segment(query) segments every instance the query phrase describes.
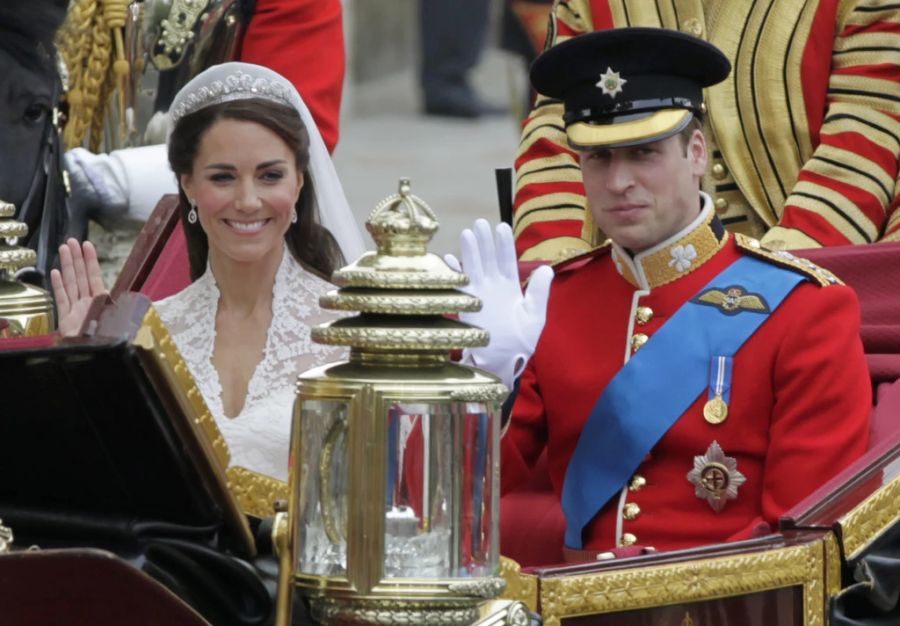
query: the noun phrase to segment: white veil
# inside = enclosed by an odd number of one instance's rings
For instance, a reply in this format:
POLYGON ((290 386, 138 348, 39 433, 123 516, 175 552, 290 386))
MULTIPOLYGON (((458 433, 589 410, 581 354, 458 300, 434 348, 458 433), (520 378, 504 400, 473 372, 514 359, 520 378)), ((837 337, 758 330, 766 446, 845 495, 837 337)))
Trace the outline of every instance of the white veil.
POLYGON ((170 109, 172 117, 170 129, 180 117, 210 105, 230 100, 254 98, 262 98, 293 106, 299 113, 310 138, 308 175, 312 177, 321 222, 334 236, 346 260, 351 263, 365 252, 361 231, 354 218, 347 201, 332 161, 314 120, 296 88, 285 78, 271 69, 258 65, 240 62, 228 62, 210 67, 189 81, 177 94, 170 109))
POLYGON ((310 138, 310 151, 309 174, 313 179, 321 222, 334 236, 343 253, 345 260, 349 263, 358 259, 366 250, 360 230, 347 201, 333 163, 314 120, 304 102, 300 99, 297 107, 310 138))

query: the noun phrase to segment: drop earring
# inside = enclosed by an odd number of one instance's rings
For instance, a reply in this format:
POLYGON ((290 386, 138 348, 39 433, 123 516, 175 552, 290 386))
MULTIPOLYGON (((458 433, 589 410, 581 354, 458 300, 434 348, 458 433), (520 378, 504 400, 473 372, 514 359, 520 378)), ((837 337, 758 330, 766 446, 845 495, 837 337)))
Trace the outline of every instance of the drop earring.
POLYGON ((191 225, 195 224, 198 220, 198 215, 195 202, 191 199, 189 199, 189 203, 191 207, 187 215, 187 220, 191 225))
POLYGON ((292 212, 291 220, 290 220, 292 224, 296 224, 297 223, 299 218, 296 210, 295 208, 292 212))

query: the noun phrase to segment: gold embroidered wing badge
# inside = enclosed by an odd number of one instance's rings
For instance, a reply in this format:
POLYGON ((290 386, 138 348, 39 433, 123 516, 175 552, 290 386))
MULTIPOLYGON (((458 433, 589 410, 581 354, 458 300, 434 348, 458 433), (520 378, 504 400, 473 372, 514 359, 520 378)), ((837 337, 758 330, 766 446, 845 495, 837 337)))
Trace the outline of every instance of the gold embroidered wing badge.
POLYGON ((698 498, 706 500, 715 512, 721 512, 725 506, 728 500, 736 499, 738 488, 746 482, 746 478, 737 468, 736 458, 726 456, 717 442, 713 441, 704 455, 694 456, 694 467, 687 475, 687 480, 695 486, 695 494, 698 498))
POLYGON ((692 302, 703 305, 715 307, 727 315, 735 315, 743 311, 767 314, 772 312, 764 297, 758 294, 750 293, 740 286, 729 286, 723 290, 716 288, 707 289, 694 298, 692 302))

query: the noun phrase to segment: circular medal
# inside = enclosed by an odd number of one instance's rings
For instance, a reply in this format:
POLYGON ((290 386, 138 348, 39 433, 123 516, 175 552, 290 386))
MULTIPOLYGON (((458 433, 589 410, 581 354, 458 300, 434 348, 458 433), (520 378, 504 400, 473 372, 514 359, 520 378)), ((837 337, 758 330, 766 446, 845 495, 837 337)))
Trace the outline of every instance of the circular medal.
POLYGON ((716 396, 704 404, 703 414, 706 421, 711 424, 720 424, 726 420, 728 413, 728 406, 720 396, 716 396))

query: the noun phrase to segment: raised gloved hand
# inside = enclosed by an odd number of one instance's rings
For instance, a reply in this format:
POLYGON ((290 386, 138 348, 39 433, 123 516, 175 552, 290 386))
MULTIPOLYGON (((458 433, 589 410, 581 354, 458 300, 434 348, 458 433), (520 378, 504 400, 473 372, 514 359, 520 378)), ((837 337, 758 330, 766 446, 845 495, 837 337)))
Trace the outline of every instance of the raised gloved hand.
POLYGON ((511 389, 515 378, 520 374, 535 348, 545 322, 548 297, 554 271, 548 266, 541 266, 532 272, 525 294, 521 289, 512 230, 506 223, 498 224, 494 233, 486 220, 480 219, 475 222, 473 229, 464 229, 461 234, 462 270, 456 256, 446 255, 445 260, 454 270, 467 272, 471 284, 464 290, 482 300, 482 308, 479 312, 459 314, 462 321, 484 328, 490 333, 490 343, 487 347, 470 349, 464 351, 464 360, 496 375, 511 389))

